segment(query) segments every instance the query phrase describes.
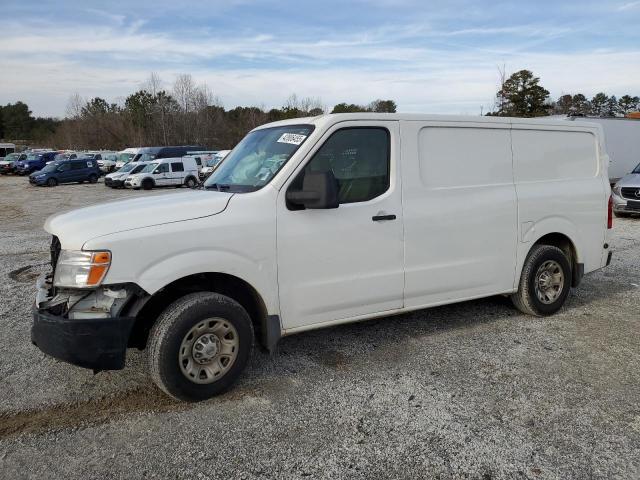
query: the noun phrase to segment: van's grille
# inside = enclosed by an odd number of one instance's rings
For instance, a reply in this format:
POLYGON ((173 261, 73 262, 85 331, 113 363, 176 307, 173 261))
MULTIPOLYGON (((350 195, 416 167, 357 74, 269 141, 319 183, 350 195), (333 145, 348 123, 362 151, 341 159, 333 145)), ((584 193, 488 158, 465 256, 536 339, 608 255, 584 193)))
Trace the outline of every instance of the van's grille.
POLYGON ((638 187, 624 187, 622 188, 621 189, 621 193, 624 198, 632 199, 636 200, 640 200, 640 188, 638 187))
POLYGON ((61 244, 57 236, 53 235, 50 248, 51 262, 53 273, 55 273, 56 266, 61 249, 61 244))

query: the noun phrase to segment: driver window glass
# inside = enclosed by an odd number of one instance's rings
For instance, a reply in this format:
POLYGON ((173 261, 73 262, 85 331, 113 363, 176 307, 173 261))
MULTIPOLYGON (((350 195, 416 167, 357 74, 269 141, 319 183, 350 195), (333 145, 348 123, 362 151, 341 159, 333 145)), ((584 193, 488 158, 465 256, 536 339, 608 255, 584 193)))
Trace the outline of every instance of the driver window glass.
POLYGON ((64 164, 58 167, 59 172, 60 171, 68 171, 70 169, 70 165, 68 164, 64 164))
POLYGON ((168 173, 169 171, 169 164, 165 163, 161 164, 156 168, 156 169, 154 173, 158 174, 159 173, 168 173))
POLYGON ((338 182, 339 190, 339 203, 343 204, 368 201, 379 196, 389 189, 390 183, 390 136, 388 130, 374 127, 364 128, 359 127, 341 129, 334 133, 313 156, 295 183, 301 188, 305 172, 321 172, 332 171, 338 182))

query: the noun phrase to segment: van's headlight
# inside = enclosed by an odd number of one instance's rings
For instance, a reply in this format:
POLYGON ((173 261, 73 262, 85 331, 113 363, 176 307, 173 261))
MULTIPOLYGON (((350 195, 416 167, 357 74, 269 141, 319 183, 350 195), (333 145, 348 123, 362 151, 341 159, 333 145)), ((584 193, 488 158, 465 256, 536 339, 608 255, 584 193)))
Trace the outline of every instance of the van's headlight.
POLYGON ((99 286, 103 280, 109 268, 111 261, 111 253, 107 251, 96 251, 90 252, 61 250, 55 270, 54 281, 54 286, 58 287, 79 288, 89 288, 99 286))
POLYGON ((612 189, 614 193, 618 196, 621 196, 621 187, 616 184, 612 189))

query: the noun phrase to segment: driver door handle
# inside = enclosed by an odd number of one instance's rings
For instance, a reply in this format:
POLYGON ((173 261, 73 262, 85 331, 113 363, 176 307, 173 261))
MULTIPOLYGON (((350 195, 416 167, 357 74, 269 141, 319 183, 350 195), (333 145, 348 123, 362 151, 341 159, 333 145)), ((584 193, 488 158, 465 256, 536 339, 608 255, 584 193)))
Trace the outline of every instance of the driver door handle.
POLYGON ((375 221, 383 221, 394 220, 396 219, 396 215, 394 214, 390 214, 386 215, 377 215, 372 217, 372 220, 375 221))

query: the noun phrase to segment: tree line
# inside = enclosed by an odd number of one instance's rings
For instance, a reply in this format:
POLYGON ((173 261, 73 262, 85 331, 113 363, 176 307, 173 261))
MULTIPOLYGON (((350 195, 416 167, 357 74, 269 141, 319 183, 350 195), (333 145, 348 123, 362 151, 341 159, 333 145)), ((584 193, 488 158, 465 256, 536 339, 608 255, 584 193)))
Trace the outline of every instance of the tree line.
MULTIPOLYGON (((290 96, 281 108, 241 107, 226 110, 207 85, 197 85, 189 74, 178 75, 170 89, 163 89, 161 79, 153 73, 141 88, 116 104, 99 97, 84 99, 75 93, 68 102, 66 116, 63 120, 47 119, 34 119, 26 104, 21 102, 3 107, 2 115, 4 128, 0 129, 0 137, 15 139, 28 139, 40 144, 78 149, 119 149, 130 146, 168 145, 191 144, 213 149, 231 148, 251 129, 268 122, 323 114, 327 110, 318 98, 299 98, 295 94, 290 96), (44 124, 48 127, 44 130, 39 124, 44 124)), ((352 111, 396 112, 396 104, 391 100, 376 100, 365 106, 342 103, 333 108, 333 112, 352 111)))
POLYGON ((486 115, 522 117, 533 117, 546 116, 554 114, 605 117, 621 117, 633 112, 640 110, 640 96, 623 95, 618 99, 615 95, 609 96, 603 92, 598 93, 589 100, 583 93, 569 94, 563 94, 555 101, 550 100, 550 92, 540 85, 540 78, 535 76, 530 70, 522 70, 513 74, 508 78, 501 72, 501 85, 496 95, 496 109, 486 115))
MULTIPOLYGON (((333 113, 372 112, 394 113, 397 107, 395 101, 378 99, 366 105, 339 103, 330 110, 325 107, 319 98, 290 96, 282 107, 269 109, 257 106, 241 107, 226 110, 206 84, 197 85, 189 74, 179 75, 169 89, 165 89, 160 78, 153 73, 141 88, 118 102, 111 102, 99 97, 84 99, 77 94, 70 97, 65 119, 35 118, 27 105, 20 101, 0 107, 0 137, 9 140, 25 140, 37 145, 78 149, 119 149, 129 146, 192 144, 214 149, 232 148, 249 130, 265 123, 279 120, 319 115, 328 111, 333 113)), ((535 117, 555 114, 609 117, 619 117, 640 109, 640 97, 626 94, 619 98, 601 92, 589 99, 581 93, 561 95, 556 101, 551 100, 549 91, 540 84, 540 78, 528 70, 521 70, 508 77, 502 72, 494 110, 486 115, 525 117, 535 117)))

